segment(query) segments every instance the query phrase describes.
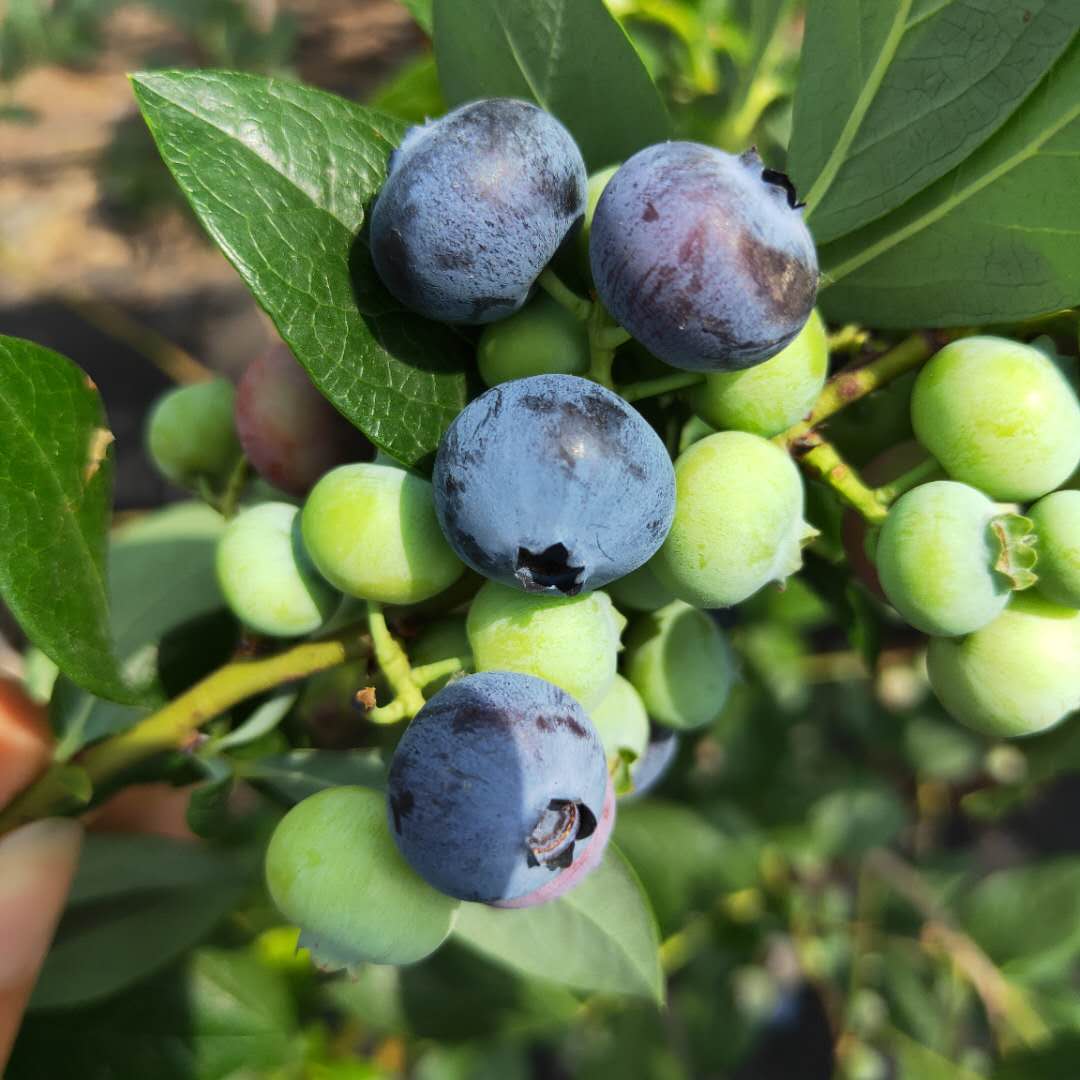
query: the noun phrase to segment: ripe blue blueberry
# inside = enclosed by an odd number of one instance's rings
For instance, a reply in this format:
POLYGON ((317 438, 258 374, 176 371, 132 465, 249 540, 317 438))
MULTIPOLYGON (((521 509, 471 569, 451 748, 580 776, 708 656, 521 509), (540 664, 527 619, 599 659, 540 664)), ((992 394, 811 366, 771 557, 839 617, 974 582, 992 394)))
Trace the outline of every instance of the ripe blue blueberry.
POLYGON ((586 856, 593 844, 603 844, 605 834, 598 827, 604 812, 608 786, 607 766, 601 740, 584 710, 568 693, 541 679, 517 673, 485 672, 451 682, 421 709, 398 744, 389 771, 388 808, 391 831, 405 859, 430 885, 451 896, 479 902, 513 901, 544 888, 586 856))
POLYGON ((819 271, 814 246, 789 179, 766 168, 754 150, 738 156, 692 142, 667 142, 649 147, 630 158, 606 185, 590 227, 590 263, 598 294, 615 319, 658 358, 676 367, 705 371, 731 371, 751 366, 772 357, 794 339, 813 310, 819 271))
POLYGON ((614 393, 588 380, 569 375, 541 375, 495 386, 469 404, 449 427, 437 454, 433 479, 437 515, 446 538, 462 560, 486 577, 532 592, 569 595, 603 586, 644 564, 666 538, 674 513, 675 485, 673 466, 661 440, 640 414, 614 393))
POLYGON ((391 158, 389 174, 375 204, 371 219, 371 250, 376 270, 386 287, 401 303, 426 317, 452 323, 487 323, 509 315, 523 305, 536 279, 584 213, 587 177, 582 155, 568 132, 555 118, 530 103, 496 97, 463 105, 441 118, 410 130, 391 158))

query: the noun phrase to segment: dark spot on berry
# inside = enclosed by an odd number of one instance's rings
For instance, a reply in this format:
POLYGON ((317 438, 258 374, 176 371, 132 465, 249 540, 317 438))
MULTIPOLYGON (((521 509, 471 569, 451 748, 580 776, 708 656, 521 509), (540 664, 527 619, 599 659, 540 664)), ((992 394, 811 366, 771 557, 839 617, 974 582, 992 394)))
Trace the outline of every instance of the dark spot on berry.
POLYGON ((415 801, 412 794, 409 790, 405 789, 392 795, 390 799, 390 805, 396 831, 401 832, 401 819, 408 816, 414 807, 415 801))
POLYGON ((817 275, 798 259, 782 251, 762 244, 758 238, 748 231, 743 231, 738 242, 739 256, 758 294, 773 310, 779 318, 789 322, 803 321, 812 306, 817 286, 817 275))
POLYGON ((652 222, 658 220, 659 216, 658 212, 651 201, 647 201, 646 204, 645 209, 642 214, 642 220, 646 222, 652 222))

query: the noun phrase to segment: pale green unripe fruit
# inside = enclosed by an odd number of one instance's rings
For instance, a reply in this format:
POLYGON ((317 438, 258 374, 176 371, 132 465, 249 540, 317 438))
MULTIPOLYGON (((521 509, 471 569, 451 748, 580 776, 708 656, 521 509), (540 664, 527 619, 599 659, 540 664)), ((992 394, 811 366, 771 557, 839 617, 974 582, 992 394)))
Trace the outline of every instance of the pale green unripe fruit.
POLYGON ((628 633, 625 668, 629 680, 640 695, 649 715, 658 722, 677 729, 687 730, 703 727, 716 719, 724 706, 734 679, 734 667, 731 653, 723 634, 710 616, 680 601, 676 601, 659 611, 636 620, 628 633))
POLYGON ((513 379, 549 373, 570 374, 585 374, 590 364, 589 345, 585 325, 566 309, 542 292, 524 308, 505 319, 489 324, 482 333, 477 347, 477 361, 481 377, 488 387, 513 379))
POLYGON ((719 432, 691 445, 675 462, 676 506, 674 522, 665 542, 649 564, 662 584, 680 599, 700 608, 724 608, 743 601, 771 581, 781 582, 801 567, 801 546, 813 532, 803 520, 804 491, 798 470, 785 450, 763 438, 744 432, 719 432))
POLYGON ((315 564, 324 577, 347 595, 388 604, 411 604, 425 600, 448 588, 465 570, 442 535, 435 513, 432 486, 428 481, 401 468, 372 462, 340 466, 324 475, 310 492, 302 513, 303 540, 315 564))
POLYGON ((241 449, 234 423, 234 387, 223 378, 178 387, 166 392, 155 404, 148 418, 146 439, 149 455, 163 475, 181 486, 193 487, 202 479, 215 483, 222 482, 240 459, 241 449))
POLYGON ((1080 403, 1064 375, 1044 353, 1033 347, 998 337, 980 336, 957 340, 942 348, 919 373, 912 396, 911 415, 916 436, 953 479, 972 485, 997 500, 1026 501, 1034 500, 1064 484, 1080 462, 1080 403))
POLYGON ((648 562, 627 575, 606 586, 606 590, 620 609, 647 612, 654 611, 669 604, 675 597, 658 579, 648 562))
POLYGON ((592 222, 598 202, 608 183, 618 170, 620 165, 616 164, 595 172, 589 176, 587 185, 586 209, 577 240, 578 248, 587 277, 591 280, 591 274, 589 252, 589 242, 592 222))
POLYGON ((919 486, 902 496, 890 509, 879 535, 874 556, 880 582, 891 604, 910 625, 927 634, 953 636, 969 633, 991 622, 1006 606, 1012 589, 1009 579, 993 568, 1002 548, 990 525, 999 511, 990 499, 972 487, 951 481, 938 481, 919 486))
POLYGON ((1070 607, 1080 607, 1080 490, 1062 490, 1046 496, 1029 509, 1027 515, 1033 522, 1038 539, 1037 588, 1049 600, 1070 607))
POLYGON ((1056 724, 1080 706, 1080 611, 1051 603, 1031 589, 1014 596, 1006 610, 987 626, 963 638, 932 638, 927 657, 930 684, 947 712, 956 720, 980 732, 996 737, 1014 737, 1040 732, 1056 724))
POLYGON ((303 547, 297 520, 299 509, 288 503, 266 502, 247 509, 230 521, 219 542, 216 555, 217 577, 227 603, 238 619, 257 632, 273 636, 290 637, 308 634, 318 629, 337 608, 341 597, 316 571, 303 547))
POLYGON ((270 894, 283 915, 301 928, 300 945, 311 949, 317 964, 327 968, 349 967, 364 962, 400 965, 417 962, 436 950, 450 932, 460 902, 435 890, 415 873, 400 854, 388 828, 385 795, 359 787, 338 787, 322 791, 293 806, 274 831, 266 855, 266 879, 270 894))
POLYGON ((740 430, 766 437, 774 436, 800 420, 810 411, 825 382, 828 365, 828 350, 826 328, 816 308, 798 335, 779 353, 767 361, 742 370, 707 374, 703 383, 691 389, 687 395, 691 407, 697 415, 715 428, 722 430, 740 430))
MULTIPOLYGON (((648 715, 642 699, 631 683, 621 675, 616 675, 611 687, 598 706, 589 715, 600 737, 611 771, 616 774, 623 762, 627 760, 634 762, 642 758, 648 746, 650 732, 648 715)), ((630 770, 632 776, 633 767, 631 763, 630 770)))
POLYGON ((480 589, 469 610, 466 624, 476 671, 512 671, 541 677, 567 691, 588 711, 598 706, 614 683, 620 634, 626 623, 605 592, 595 591, 568 598, 530 594, 490 581, 480 589))

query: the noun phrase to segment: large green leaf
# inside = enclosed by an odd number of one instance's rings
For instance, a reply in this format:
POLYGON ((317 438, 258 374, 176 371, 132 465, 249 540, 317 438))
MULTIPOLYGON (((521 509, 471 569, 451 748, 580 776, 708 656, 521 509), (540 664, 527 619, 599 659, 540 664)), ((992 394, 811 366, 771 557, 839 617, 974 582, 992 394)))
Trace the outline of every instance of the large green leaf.
MULTIPOLYGON (((117 529, 112 536, 108 558, 112 632, 117 652, 130 676, 145 685, 153 682, 156 673, 157 645, 165 632, 189 620, 224 606, 214 571, 216 544, 225 526, 221 517, 207 506, 197 503, 180 503, 117 529)), ((66 760, 91 741, 130 727, 145 711, 107 701, 84 692, 63 677, 57 682, 50 708, 51 719, 58 736, 57 757, 66 760)))
POLYGON ((1059 976, 1074 964, 1080 937, 1080 857, 1063 857, 1039 864, 998 871, 979 882, 956 906, 963 926, 997 964, 1005 966, 1007 974, 1015 978, 1037 977, 1041 974, 1059 976))
POLYGON ((883 215, 953 169, 1005 123, 1065 49, 1080 24, 1080 9, 1073 0, 1040 0, 1023 4, 1006 0, 811 0, 796 96, 788 168, 807 201, 807 214, 818 242, 826 243, 883 215))
POLYGON ((560 119, 574 136, 591 171, 620 161, 644 147, 671 137, 670 123, 663 102, 625 33, 598 0, 435 0, 435 50, 443 93, 451 106, 476 98, 506 96, 531 100, 560 119))
POLYGON ((638 879, 619 852, 610 844, 601 865, 577 887, 557 900, 526 909, 505 910, 464 902, 459 910, 454 935, 482 953, 521 972, 582 989, 662 1000, 664 993, 655 920, 638 879))
POLYGON ((253 849, 219 849, 155 836, 90 834, 85 842, 72 891, 32 999, 32 1008, 66 1007, 105 998, 165 966, 204 937, 238 903, 250 885, 257 861, 253 849))
POLYGON ((286 1066, 300 1054, 296 1010, 283 976, 258 961, 251 953, 207 948, 194 953, 190 959, 108 1001, 62 1013, 31 1014, 24 1023, 6 1077, 10 1080, 112 1080, 123 1077, 133 1080, 224 1080, 267 1075, 286 1066))
POLYGON ((410 12, 419 26, 430 35, 432 31, 432 0, 401 0, 401 2, 410 12))
POLYGON ((403 463, 415 465, 433 454, 443 430, 466 402, 464 371, 471 354, 463 337, 451 329, 421 319, 402 309, 376 279, 362 227, 367 206, 384 181, 388 156, 406 128, 401 121, 318 90, 254 75, 206 71, 140 73, 134 77, 135 94, 160 152, 209 234, 231 261, 324 395, 373 441, 403 463))
POLYGON ((862 230, 824 247, 819 253, 827 287, 821 302, 830 318, 841 322, 852 319, 874 326, 909 327, 1013 322, 1080 302, 1080 204, 1074 196, 1080 184, 1080 41, 1078 37, 1029 99, 998 132, 958 167, 897 210, 862 230))
POLYGON ((124 682, 112 646, 105 564, 106 532, 111 511, 112 473, 111 432, 95 385, 78 367, 59 354, 21 339, 0 336, 0 550, 0 592, 28 637, 74 681, 100 695, 122 701, 137 700, 139 695, 124 682))
POLYGON ((281 799, 291 803, 297 802, 328 787, 355 785, 381 790, 385 788, 385 768, 377 751, 339 751, 308 749, 298 749, 285 754, 268 756, 244 761, 241 767, 243 778, 262 783, 281 799))

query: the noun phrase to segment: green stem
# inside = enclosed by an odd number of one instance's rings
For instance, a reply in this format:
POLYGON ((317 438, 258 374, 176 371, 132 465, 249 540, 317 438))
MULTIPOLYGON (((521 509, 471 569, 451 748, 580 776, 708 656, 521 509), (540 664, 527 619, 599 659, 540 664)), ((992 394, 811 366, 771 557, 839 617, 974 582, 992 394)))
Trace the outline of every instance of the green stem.
MULTIPOLYGON (((93 786, 155 753, 184 747, 199 727, 244 699, 275 687, 339 665, 363 653, 362 640, 355 627, 332 638, 302 644, 266 659, 231 661, 128 730, 87 749, 70 768, 78 768, 93 786)), ((28 821, 70 809, 71 786, 57 785, 57 775, 54 767, 0 813, 0 835, 28 821)))
POLYGON ((834 446, 816 432, 810 432, 793 450, 796 459, 807 472, 824 483, 853 508, 870 524, 881 524, 887 515, 887 508, 879 500, 875 491, 866 485, 853 467, 844 461, 834 446))
POLYGON ((236 515, 242 493, 248 477, 248 462, 246 456, 241 454, 231 472, 220 500, 220 512, 227 521, 236 515))
POLYGON ((904 493, 928 481, 945 475, 944 471, 936 459, 930 457, 907 471, 890 483, 874 489, 877 500, 887 506, 890 505, 904 493))
POLYGON ((564 284, 554 271, 549 268, 543 271, 538 280, 539 286, 554 300, 569 311, 579 320, 583 322, 588 321, 594 305, 588 300, 580 296, 564 284))
POLYGON ((678 372, 670 375, 628 384, 619 389, 621 396, 629 402, 645 399, 697 385, 705 380, 705 376, 700 373, 688 372, 678 372))
POLYGON ((824 420, 909 371, 916 369, 932 356, 940 347, 949 341, 965 335, 969 331, 935 332, 920 332, 912 335, 864 366, 838 373, 827 383, 806 420, 795 425, 774 438, 774 442, 792 448, 824 420))
POLYGON ((612 370, 616 346, 610 343, 612 337, 609 331, 616 327, 601 303, 594 303, 587 323, 590 352, 590 364, 589 377, 609 389, 614 389, 612 370))
POLYGON ((376 661, 394 691, 395 699, 387 706, 373 710, 367 715, 374 723, 391 723, 414 716, 424 705, 424 697, 414 678, 407 654, 388 629, 381 604, 369 600, 368 605, 369 631, 371 635, 376 661))
POLYGON ((442 677, 455 674, 470 669, 473 665, 473 660, 471 656, 455 657, 412 668, 412 679, 417 686, 424 688, 442 677))

